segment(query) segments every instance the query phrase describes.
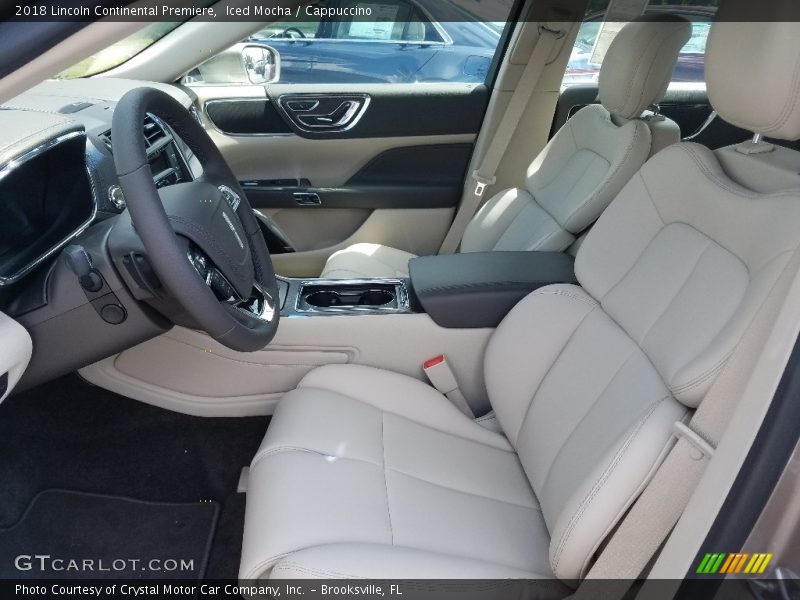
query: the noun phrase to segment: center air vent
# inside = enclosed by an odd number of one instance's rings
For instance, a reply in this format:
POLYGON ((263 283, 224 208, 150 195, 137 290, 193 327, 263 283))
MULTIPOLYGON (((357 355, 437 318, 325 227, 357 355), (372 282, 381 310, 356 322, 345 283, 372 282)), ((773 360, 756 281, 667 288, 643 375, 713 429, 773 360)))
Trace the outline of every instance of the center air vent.
POLYGON ((112 153, 111 130, 102 133, 98 135, 98 137, 108 150, 112 153))
POLYGON ((149 153, 162 147, 172 139, 160 123, 149 114, 145 116, 144 123, 144 133, 147 151, 149 153))
MULTIPOLYGON (((172 140, 172 136, 168 133, 160 122, 148 113, 145 117, 143 125, 143 132, 145 140, 145 146, 148 154, 152 154, 166 145, 172 140)), ((112 137, 111 130, 107 130, 97 136, 111 153, 113 150, 112 137)))

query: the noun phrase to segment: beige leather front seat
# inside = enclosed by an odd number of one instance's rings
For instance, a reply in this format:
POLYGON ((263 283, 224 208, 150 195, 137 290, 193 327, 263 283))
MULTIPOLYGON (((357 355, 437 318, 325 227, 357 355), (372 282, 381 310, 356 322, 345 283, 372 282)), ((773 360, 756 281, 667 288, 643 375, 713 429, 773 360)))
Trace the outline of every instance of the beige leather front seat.
MULTIPOLYGON (((657 21, 639 21, 627 24, 610 45, 599 75, 599 96, 601 104, 587 106, 576 113, 556 134, 530 166, 523 186, 502 191, 489 200, 473 218, 465 231, 461 244, 461 252, 504 250, 562 251, 571 245, 580 234, 593 224, 617 193, 650 156, 667 146, 680 141, 680 127, 674 122, 645 110, 662 98, 668 87, 679 51, 691 36, 691 24, 680 17, 668 15, 657 21)), ((391 277, 408 277, 410 253, 378 244, 360 243, 335 253, 328 260, 321 276, 328 279, 391 277)))
MULTIPOLYGON (((800 179, 793 168, 793 189, 774 190, 776 167, 800 163, 796 151, 753 152, 750 143, 716 152, 688 143, 671 146, 650 160, 621 191, 587 237, 576 258, 578 285, 556 285, 540 289, 518 304, 494 332, 485 355, 486 388, 503 433, 495 433, 469 419, 439 393, 418 379, 358 365, 326 366, 313 371, 281 401, 251 468, 240 576, 244 579, 268 577, 465 578, 556 578, 570 584, 585 575, 599 547, 634 500, 672 442, 672 427, 701 403, 800 240, 800 179)), ((713 25, 707 57, 709 95, 720 116, 732 123, 782 139, 800 139, 800 23, 725 23, 713 25)))

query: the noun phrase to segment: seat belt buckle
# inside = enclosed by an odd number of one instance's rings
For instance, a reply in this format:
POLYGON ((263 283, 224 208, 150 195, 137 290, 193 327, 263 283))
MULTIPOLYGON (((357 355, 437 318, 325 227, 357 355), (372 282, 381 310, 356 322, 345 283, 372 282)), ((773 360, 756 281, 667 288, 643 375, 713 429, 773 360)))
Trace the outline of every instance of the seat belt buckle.
POLYGON ((477 170, 472 173, 472 177, 476 183, 474 194, 479 197, 483 197, 487 188, 488 187, 496 183, 496 177, 487 178, 481 175, 478 170, 477 170))
POLYGON ((692 445, 695 450, 699 451, 700 455, 692 458, 699 460, 704 458, 709 459, 713 456, 715 450, 702 436, 692 429, 682 421, 678 421, 673 424, 673 434, 679 439, 683 439, 692 445))
POLYGON ((474 418, 474 414, 459 388, 458 383, 452 370, 449 366, 443 354, 427 360, 423 364, 423 369, 432 386, 445 396, 460 410, 470 418, 474 418))

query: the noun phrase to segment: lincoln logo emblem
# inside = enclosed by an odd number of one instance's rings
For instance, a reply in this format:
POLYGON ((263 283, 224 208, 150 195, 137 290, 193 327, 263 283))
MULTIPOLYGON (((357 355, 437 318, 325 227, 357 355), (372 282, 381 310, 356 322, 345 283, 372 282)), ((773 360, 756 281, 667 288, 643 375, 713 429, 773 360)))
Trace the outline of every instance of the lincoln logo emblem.
POLYGON ((238 243, 243 250, 244 248, 244 244, 237 231, 233 223, 229 217, 226 212, 223 211, 223 216, 229 228, 234 235, 238 243))

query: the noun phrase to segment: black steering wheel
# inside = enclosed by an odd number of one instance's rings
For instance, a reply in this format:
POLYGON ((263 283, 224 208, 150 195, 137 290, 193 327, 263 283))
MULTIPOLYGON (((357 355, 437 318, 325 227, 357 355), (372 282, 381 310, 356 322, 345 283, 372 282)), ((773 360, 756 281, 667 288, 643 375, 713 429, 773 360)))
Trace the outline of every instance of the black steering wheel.
POLYGON ((281 33, 274 37, 279 37, 292 38, 292 33, 296 34, 300 38, 305 40, 306 36, 299 28, 295 27, 289 27, 284 29, 281 33))
POLYGON ((277 280, 263 235, 244 192, 213 141, 185 107, 165 92, 144 86, 126 93, 117 104, 112 121, 113 155, 118 176, 133 226, 143 245, 149 261, 162 284, 201 328, 220 343, 234 350, 248 352, 262 349, 273 339, 278 326, 279 316, 277 280), (203 167, 203 173, 197 180, 157 189, 150 168, 142 129, 146 114, 154 116, 170 127, 192 151, 203 167))

